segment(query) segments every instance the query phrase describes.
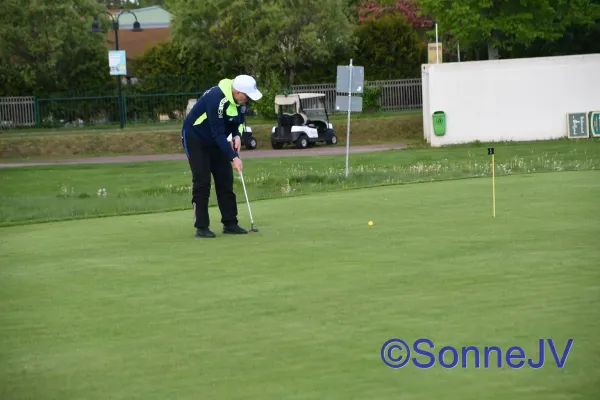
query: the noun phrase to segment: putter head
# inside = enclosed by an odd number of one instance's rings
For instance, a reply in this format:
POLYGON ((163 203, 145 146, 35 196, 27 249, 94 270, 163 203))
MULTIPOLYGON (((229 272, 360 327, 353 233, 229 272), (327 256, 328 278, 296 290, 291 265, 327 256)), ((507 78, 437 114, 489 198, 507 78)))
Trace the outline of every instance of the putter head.
POLYGON ((255 228, 253 224, 252 225, 250 231, 251 232, 258 232, 260 231, 256 228, 255 228))

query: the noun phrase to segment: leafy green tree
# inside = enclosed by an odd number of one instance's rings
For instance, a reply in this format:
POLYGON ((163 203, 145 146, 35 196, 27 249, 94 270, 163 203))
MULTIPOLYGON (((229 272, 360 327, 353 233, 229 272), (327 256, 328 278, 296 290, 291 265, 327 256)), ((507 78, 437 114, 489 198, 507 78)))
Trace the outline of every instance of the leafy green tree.
POLYGON ((259 76, 261 72, 268 70, 268 66, 264 66, 264 59, 267 55, 267 48, 264 42, 264 30, 269 29, 268 22, 261 15, 261 2, 257 0, 166 0, 166 6, 174 17, 172 32, 172 38, 182 58, 186 58, 191 54, 198 54, 195 74, 214 74, 223 77, 242 72, 259 76))
MULTIPOLYGON (((336 49, 330 57, 321 61, 317 61, 307 67, 300 68, 294 80, 294 84, 315 84, 327 82, 335 82, 337 74, 337 65, 347 65, 350 59, 355 59, 355 46, 344 46, 336 49)), ((357 39, 354 35, 351 38, 351 43, 356 44, 357 39)))
POLYGON ((600 0, 593 0, 594 6, 590 15, 594 22, 590 24, 586 23, 574 23, 567 27, 563 35, 558 39, 553 40, 537 39, 529 46, 517 45, 509 50, 501 50, 500 55, 504 57, 530 57, 553 56, 600 53, 600 0))
POLYGON ((152 93, 167 92, 200 92, 215 84, 221 78, 216 71, 212 70, 210 64, 205 62, 200 54, 196 52, 182 52, 176 42, 170 41, 157 44, 131 62, 131 67, 139 81, 139 85, 135 85, 137 91, 152 93))
POLYGON ((432 15, 437 19, 438 30, 442 32, 451 31, 452 37, 460 41, 461 47, 477 47, 483 44, 487 45, 489 59, 496 59, 500 49, 509 50, 518 45, 528 47, 537 39, 551 41, 561 38, 568 27, 574 24, 588 26, 594 22, 595 7, 594 0, 532 0, 525 2, 518 0, 495 1, 488 0, 417 0, 425 13, 432 15))
POLYGON ((345 4, 336 0, 275 0, 266 6, 266 13, 272 29, 267 39, 270 49, 269 53, 274 55, 273 63, 279 64, 288 78, 288 85, 294 85, 296 74, 303 68, 309 68, 320 62, 333 61, 332 55, 352 44, 352 26, 345 12, 345 4))
POLYGON ((351 24, 346 13, 345 3, 334 0, 170 0, 166 6, 174 15, 173 40, 177 42, 182 52, 199 52, 211 66, 213 70, 225 77, 240 73, 254 74, 259 80, 269 72, 274 71, 283 76, 289 84, 293 84, 297 73, 303 69, 330 60, 339 48, 351 46, 351 24))
POLYGON ((377 18, 369 17, 356 28, 355 35, 358 40, 355 59, 355 64, 364 66, 368 80, 378 80, 412 78, 420 77, 420 66, 424 61, 424 48, 419 42, 418 36, 406 17, 400 11, 387 13, 377 18))
POLYGON ((34 95, 45 96, 58 91, 101 85, 110 80, 107 51, 103 44, 104 36, 89 33, 92 17, 98 10, 99 3, 94 0, 40 0, 33 2, 26 0, 4 0, 2 13, 0 15, 0 95, 34 95))

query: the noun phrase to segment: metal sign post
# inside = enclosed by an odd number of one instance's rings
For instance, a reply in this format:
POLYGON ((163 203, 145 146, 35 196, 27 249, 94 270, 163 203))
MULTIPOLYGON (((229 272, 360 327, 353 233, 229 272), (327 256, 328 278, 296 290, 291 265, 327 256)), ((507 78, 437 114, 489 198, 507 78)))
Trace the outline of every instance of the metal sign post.
POLYGON ((436 39, 436 63, 439 64, 439 52, 438 29, 438 25, 436 21, 435 25, 436 39))
MULTIPOLYGON (((348 107, 347 116, 347 127, 346 150, 346 177, 348 177, 349 171, 349 159, 350 129, 351 107, 348 107)), ((349 105, 351 104, 352 82, 352 58, 349 65, 349 78, 348 95, 348 99, 349 105)))
POLYGON ((363 93, 364 79, 364 67, 360 66, 353 66, 351 58, 349 66, 337 66, 337 73, 336 91, 339 93, 347 93, 347 96, 336 95, 336 111, 347 111, 347 127, 346 150, 346 178, 349 173, 349 156, 350 134, 350 120, 352 111, 358 112, 362 112, 362 97, 352 97, 352 93, 363 93))

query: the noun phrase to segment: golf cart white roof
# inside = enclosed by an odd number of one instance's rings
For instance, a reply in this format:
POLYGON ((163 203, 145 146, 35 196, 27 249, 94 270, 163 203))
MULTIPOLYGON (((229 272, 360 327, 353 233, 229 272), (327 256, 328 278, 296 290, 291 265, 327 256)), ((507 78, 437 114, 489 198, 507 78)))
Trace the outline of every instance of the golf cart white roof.
POLYGON ((309 99, 314 98, 325 97, 326 95, 322 93, 293 93, 295 94, 283 95, 277 95, 275 98, 275 104, 282 105, 290 105, 296 103, 300 99, 309 99))

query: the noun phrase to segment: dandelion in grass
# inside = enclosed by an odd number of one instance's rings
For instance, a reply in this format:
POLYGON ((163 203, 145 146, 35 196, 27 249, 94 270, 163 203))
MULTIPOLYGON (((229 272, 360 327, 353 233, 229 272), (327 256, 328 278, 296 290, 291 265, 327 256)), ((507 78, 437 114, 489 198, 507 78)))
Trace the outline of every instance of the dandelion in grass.
POLYGON ((76 195, 75 190, 72 186, 70 189, 67 185, 63 184, 62 184, 59 190, 59 195, 58 193, 57 197, 62 198, 74 197, 76 195))
POLYGON ((286 182, 286 184, 281 187, 281 190, 282 194, 286 195, 290 194, 293 190, 289 182, 289 179, 287 179, 286 182))

